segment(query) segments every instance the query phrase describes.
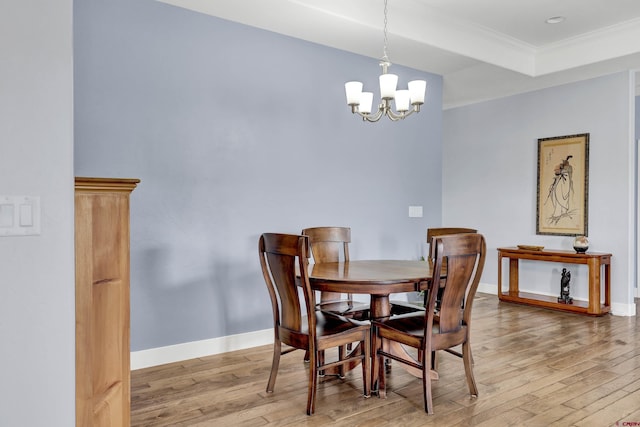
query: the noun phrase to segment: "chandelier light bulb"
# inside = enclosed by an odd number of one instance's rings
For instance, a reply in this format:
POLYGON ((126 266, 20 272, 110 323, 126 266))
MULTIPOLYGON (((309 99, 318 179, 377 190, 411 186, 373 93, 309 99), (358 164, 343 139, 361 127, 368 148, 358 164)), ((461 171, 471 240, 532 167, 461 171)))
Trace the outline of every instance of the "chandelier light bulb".
POLYGON ((409 110, 410 92, 409 90, 397 90, 395 94, 395 106, 397 111, 403 113, 409 110))
POLYGON ((398 76, 394 74, 384 74, 379 77, 380 91, 380 95, 382 99, 389 100, 394 98, 397 86, 398 76))
POLYGON ((360 107, 359 111, 364 114, 370 114, 372 110, 373 98, 373 93, 371 92, 362 92, 361 94, 360 103, 360 107))
POLYGON ((426 90, 426 80, 413 80, 408 83, 408 89, 410 93, 411 105, 420 105, 424 103, 426 90))
POLYGON ((363 86, 363 82, 353 81, 345 83, 345 91, 347 100, 347 104, 351 106, 360 104, 360 97, 362 92, 363 86))

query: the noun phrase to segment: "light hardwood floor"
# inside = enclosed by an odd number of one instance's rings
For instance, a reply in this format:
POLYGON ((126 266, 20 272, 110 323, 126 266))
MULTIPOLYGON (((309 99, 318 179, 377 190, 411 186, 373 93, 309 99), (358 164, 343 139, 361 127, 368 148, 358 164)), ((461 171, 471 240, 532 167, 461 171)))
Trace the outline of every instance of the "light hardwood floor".
POLYGON ((344 380, 327 376, 319 382, 315 414, 309 418, 305 413, 307 370, 303 361, 303 353, 297 351, 282 357, 274 394, 265 393, 271 364, 272 346, 265 346, 139 370, 132 372, 132 426, 325 426, 530 426, 611 426, 640 424, 640 317, 607 316, 596 318, 498 302, 495 295, 478 294, 475 301, 472 326, 472 345, 475 363, 474 371, 479 390, 478 399, 469 397, 461 359, 445 353, 439 355, 440 380, 433 385, 435 415, 424 413, 421 381, 407 373, 395 362, 387 377, 387 399, 372 397, 366 400, 362 395, 361 369, 352 370, 344 380))

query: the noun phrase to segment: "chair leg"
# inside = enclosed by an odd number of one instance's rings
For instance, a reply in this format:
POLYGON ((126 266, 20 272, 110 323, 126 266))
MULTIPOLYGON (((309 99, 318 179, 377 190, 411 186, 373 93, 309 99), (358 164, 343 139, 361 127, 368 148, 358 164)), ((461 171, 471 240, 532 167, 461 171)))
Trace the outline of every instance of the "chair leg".
POLYGON ((370 377, 371 375, 370 381, 371 393, 378 393, 378 364, 377 345, 378 339, 376 336, 375 332, 372 332, 371 355, 372 362, 371 366, 370 377))
POLYGON ((277 374, 279 368, 279 364, 281 353, 281 343, 277 338, 275 343, 274 341, 274 347, 272 365, 270 376, 268 382, 266 391, 269 393, 273 392, 277 374))
MULTIPOLYGON (((338 349, 338 360, 340 361, 344 360, 345 356, 346 346, 339 346, 338 349)), ((342 364, 338 366, 338 374, 341 379, 345 378, 345 366, 346 365, 342 364)))
MULTIPOLYGON (((325 355, 324 350, 322 350, 317 352, 315 359, 317 364, 316 366, 320 366, 325 364, 325 355)), ((317 370, 319 376, 323 377, 325 375, 324 370, 317 370)))
MULTIPOLYGON (((377 381, 378 379, 378 394, 380 398, 386 398, 386 374, 385 357, 382 355, 376 355, 377 362, 378 366, 377 381)), ((379 344, 381 348, 385 351, 389 350, 388 342, 382 338, 380 338, 379 344)))
POLYGON ((385 397, 380 394, 380 378, 383 374, 384 366, 384 362, 383 358, 378 355, 378 349, 381 348, 381 338, 377 335, 377 331, 373 330, 371 334, 372 338, 370 354, 372 360, 371 373, 370 371, 371 381, 371 391, 378 394, 378 397, 385 397))
POLYGON ((307 411, 307 415, 312 415, 315 410, 315 396, 317 387, 318 371, 317 366, 318 368, 319 359, 313 354, 311 354, 310 361, 309 371, 308 392, 307 411))
POLYGON ((306 363, 309 363, 310 358, 309 355, 309 351, 307 350, 306 349, 303 361, 306 363))
POLYGON ((434 354, 436 353, 432 351, 425 351, 426 360, 423 366, 422 374, 423 378, 423 391, 424 403, 425 411, 429 414, 433 414, 433 404, 431 382, 430 368, 429 370, 428 367, 432 366, 434 354))
POLYGON ((361 343, 364 347, 364 354, 362 363, 363 367, 363 372, 362 372, 364 387, 364 394, 365 398, 370 397, 371 393, 371 343, 370 334, 366 332, 364 339, 361 343))
POLYGON ((468 340, 462 345, 462 352, 465 370, 467 382, 469 387, 470 393, 472 396, 477 397, 478 395, 478 391, 473 372, 473 361, 470 344, 468 340))

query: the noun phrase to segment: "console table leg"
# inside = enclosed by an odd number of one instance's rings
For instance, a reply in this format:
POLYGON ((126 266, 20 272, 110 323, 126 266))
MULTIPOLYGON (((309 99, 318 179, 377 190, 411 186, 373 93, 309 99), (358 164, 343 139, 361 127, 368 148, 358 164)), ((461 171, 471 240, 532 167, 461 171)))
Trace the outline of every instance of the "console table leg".
POLYGON ((498 278, 497 276, 498 284, 498 290, 497 288, 499 298, 502 298, 503 293, 502 286, 502 274, 503 264, 502 260, 503 258, 501 253, 499 251, 498 256, 498 278))
POLYGON ((604 279, 605 297, 605 301, 604 303, 606 307, 610 307, 611 303, 610 298, 610 264, 605 264, 604 267, 604 279))
POLYGON ((509 291, 511 295, 517 295, 519 292, 519 259, 509 258, 509 291))
POLYGON ((600 276, 600 272, 601 268, 600 263, 596 258, 588 260, 589 278, 589 298, 588 313, 596 315, 601 314, 600 289, 601 285, 600 276))

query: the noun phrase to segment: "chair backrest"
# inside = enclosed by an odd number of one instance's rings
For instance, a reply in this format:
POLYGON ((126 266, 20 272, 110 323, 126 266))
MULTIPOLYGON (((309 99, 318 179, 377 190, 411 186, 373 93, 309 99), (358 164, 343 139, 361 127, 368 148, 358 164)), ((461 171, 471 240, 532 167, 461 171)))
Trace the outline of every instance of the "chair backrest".
MULTIPOLYGON (((475 233, 445 235, 433 238, 431 244, 434 249, 433 266, 433 283, 438 283, 440 278, 444 259, 447 259, 447 266, 445 282, 439 308, 439 333, 454 332, 469 324, 473 301, 484 266, 486 250, 486 245, 483 235, 475 233)), ((437 296, 435 292, 430 292, 427 312, 429 316, 433 316, 437 296)))
MULTIPOLYGON (((273 309, 274 325, 282 327, 294 332, 315 331, 315 300, 309 284, 308 271, 308 262, 309 244, 308 237, 288 234, 265 233, 260 237, 259 244, 260 261, 264 278, 268 289, 273 309), (299 296, 299 289, 303 291, 306 307, 302 307, 299 296), (303 319, 303 314, 308 317, 308 330, 303 319)), ((281 337, 286 344, 286 337, 281 337)))
POLYGON ((472 233, 477 233, 476 229, 469 228, 455 227, 441 227, 437 228, 427 228, 427 243, 430 243, 433 237, 447 235, 455 234, 472 233))
POLYGON ((349 253, 348 246, 351 241, 351 231, 349 227, 315 227, 302 229, 302 234, 308 236, 313 258, 315 263, 345 261, 349 261, 349 253))
POLYGON ((459 227, 441 227, 437 228, 428 228, 426 242, 430 244, 429 250, 429 256, 433 258, 433 248, 431 244, 433 237, 455 234, 472 233, 477 233, 476 229, 467 228, 459 227))

